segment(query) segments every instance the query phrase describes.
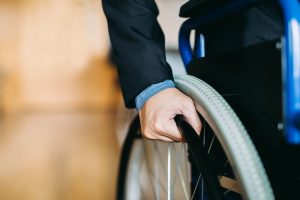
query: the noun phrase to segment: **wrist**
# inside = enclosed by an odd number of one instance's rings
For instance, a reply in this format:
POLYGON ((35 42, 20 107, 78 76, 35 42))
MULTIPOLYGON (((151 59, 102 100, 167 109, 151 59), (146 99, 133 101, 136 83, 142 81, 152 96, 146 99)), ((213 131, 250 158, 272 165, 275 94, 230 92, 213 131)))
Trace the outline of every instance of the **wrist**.
POLYGON ((166 80, 159 83, 153 84, 148 87, 139 94, 135 99, 136 108, 139 112, 149 98, 153 96, 159 92, 166 89, 171 88, 175 88, 175 85, 173 81, 171 80, 166 80))

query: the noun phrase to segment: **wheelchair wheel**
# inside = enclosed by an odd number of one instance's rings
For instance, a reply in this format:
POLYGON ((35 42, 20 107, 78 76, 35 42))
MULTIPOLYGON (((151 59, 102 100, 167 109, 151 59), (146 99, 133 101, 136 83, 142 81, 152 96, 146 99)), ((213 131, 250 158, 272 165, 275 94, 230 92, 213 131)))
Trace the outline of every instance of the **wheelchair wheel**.
MULTIPOLYGON (((203 127, 199 138, 190 130, 185 130, 186 143, 170 143, 145 139, 141 135, 138 118, 135 119, 131 126, 122 151, 119 175, 117 195, 118 199, 134 200, 139 199, 234 199, 274 199, 271 187, 261 162, 255 149, 246 131, 234 112, 221 96, 212 88, 202 81, 194 77, 187 75, 179 75, 174 77, 175 82, 177 87, 193 99, 202 121, 203 127)), ((184 130, 190 127, 183 126, 184 130)))

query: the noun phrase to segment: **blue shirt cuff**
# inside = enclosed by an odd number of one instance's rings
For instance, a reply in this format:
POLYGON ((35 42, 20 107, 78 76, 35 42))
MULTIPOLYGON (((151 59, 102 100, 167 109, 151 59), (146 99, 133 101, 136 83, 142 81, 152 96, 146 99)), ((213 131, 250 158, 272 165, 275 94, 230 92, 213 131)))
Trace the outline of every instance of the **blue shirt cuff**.
POLYGON ((166 80, 164 81, 159 83, 153 84, 152 85, 148 87, 139 94, 135 99, 136 109, 139 111, 143 106, 148 99, 159 92, 165 89, 170 88, 174 88, 175 86, 174 82, 171 80, 166 80))

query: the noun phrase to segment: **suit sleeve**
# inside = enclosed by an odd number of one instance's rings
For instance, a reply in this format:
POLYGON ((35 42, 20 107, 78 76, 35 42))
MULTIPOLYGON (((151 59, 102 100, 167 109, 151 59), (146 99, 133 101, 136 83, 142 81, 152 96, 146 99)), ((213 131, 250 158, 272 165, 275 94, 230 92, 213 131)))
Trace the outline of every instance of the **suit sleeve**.
POLYGON ((111 40, 113 57, 116 62, 123 95, 126 106, 130 108, 135 107, 135 97, 147 87, 153 84, 161 82, 167 79, 173 79, 172 75, 172 71, 166 60, 164 35, 157 21, 158 9, 154 1, 155 0, 102 0, 104 12, 107 18, 110 38, 111 40))

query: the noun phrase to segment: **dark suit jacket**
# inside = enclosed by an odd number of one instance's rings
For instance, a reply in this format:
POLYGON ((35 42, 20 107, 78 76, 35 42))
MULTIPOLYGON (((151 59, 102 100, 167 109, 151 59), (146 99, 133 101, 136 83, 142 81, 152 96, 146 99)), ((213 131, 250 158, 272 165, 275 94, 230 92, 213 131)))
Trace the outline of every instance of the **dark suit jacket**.
POLYGON ((157 21, 158 9, 154 1, 155 0, 103 0, 103 7, 108 23, 109 33, 112 45, 113 57, 116 62, 124 99, 126 106, 130 108, 135 107, 134 99, 139 93, 152 84, 160 82, 168 79, 172 79, 172 72, 170 67, 166 61, 165 52, 164 35, 157 21))

